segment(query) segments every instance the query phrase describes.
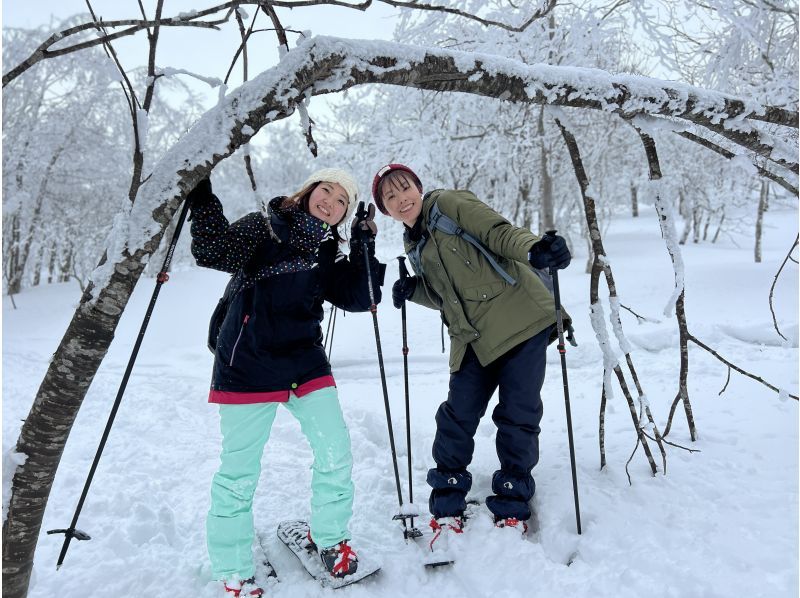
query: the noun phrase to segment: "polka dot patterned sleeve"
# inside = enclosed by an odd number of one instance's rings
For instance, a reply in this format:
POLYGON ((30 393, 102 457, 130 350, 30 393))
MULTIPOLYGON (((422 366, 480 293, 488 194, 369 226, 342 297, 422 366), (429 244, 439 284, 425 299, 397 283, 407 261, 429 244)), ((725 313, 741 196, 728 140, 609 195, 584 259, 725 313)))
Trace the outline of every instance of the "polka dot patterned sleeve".
POLYGON ((192 217, 191 232, 192 240, 191 251, 198 265, 231 273, 235 273, 248 262, 262 243, 270 241, 269 231, 263 215, 259 212, 250 213, 231 225, 224 215, 221 202, 213 195, 203 201, 195 203, 192 208, 192 217))

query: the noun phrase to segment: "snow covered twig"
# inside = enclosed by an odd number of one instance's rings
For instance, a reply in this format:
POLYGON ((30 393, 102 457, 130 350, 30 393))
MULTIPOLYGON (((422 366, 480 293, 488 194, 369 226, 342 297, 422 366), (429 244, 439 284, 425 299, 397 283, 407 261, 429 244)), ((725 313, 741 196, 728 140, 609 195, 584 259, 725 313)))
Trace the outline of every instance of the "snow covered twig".
POLYGON ((773 281, 770 288, 769 297, 769 305, 774 327, 779 336, 785 340, 783 341, 788 341, 787 337, 782 334, 779 328, 773 304, 773 298, 774 290, 780 275, 787 262, 790 258, 792 253, 797 246, 800 239, 800 234, 795 240, 774 277, 773 281))
POLYGON ((792 394, 769 383, 760 377, 750 373, 734 364, 723 357, 716 351, 690 334, 688 339, 708 352, 730 368, 747 377, 758 382, 763 385, 772 390, 780 395, 784 395, 795 400, 800 400, 800 398, 796 395, 792 394))

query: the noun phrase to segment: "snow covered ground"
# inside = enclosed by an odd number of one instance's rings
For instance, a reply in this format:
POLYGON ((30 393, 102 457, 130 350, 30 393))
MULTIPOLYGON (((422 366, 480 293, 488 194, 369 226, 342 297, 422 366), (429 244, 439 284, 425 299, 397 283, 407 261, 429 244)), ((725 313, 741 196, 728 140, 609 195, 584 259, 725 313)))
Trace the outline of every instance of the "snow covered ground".
MULTIPOLYGON (((339 315, 333 342, 332 362, 355 451, 356 512, 351 527, 356 548, 384 562, 380 575, 340 592, 353 597, 406 596, 530 598, 534 596, 789 597, 798 596, 798 405, 733 372, 725 394, 726 366, 698 348, 690 347, 689 390, 700 438, 692 444, 682 412, 678 411, 668 440, 700 451, 693 454, 670 446, 666 474, 653 477, 641 450, 632 459, 629 485, 624 466, 636 442, 629 413, 618 389, 606 415, 607 468, 600 472, 597 425, 603 362, 588 319, 588 276, 583 273, 584 254, 562 276, 562 298, 575 320, 580 347, 567 350, 584 535, 576 535, 563 397, 557 351, 550 349, 539 466, 534 470, 539 531, 523 542, 511 532, 492 529, 487 515, 471 520, 455 567, 426 572, 414 547, 406 545, 393 516, 397 502, 370 314, 339 315)), ((218 461, 219 439, 217 410, 206 403, 212 356, 205 347, 206 321, 225 283, 225 275, 194 268, 176 272, 164 288, 78 527, 94 537, 91 542, 74 542, 60 572, 54 567, 63 536, 40 535, 30 597, 139 596, 218 596, 218 585, 210 582, 204 534, 210 480, 218 461)), ((789 262, 776 290, 776 305, 787 344, 773 330, 767 300, 773 275, 796 234, 797 211, 777 210, 767 213, 763 264, 753 264, 750 238, 742 237, 683 247, 687 280, 686 304, 691 332, 732 361, 793 394, 798 394, 798 266, 789 262)), ((661 430, 678 385, 677 324, 661 314, 674 282, 670 264, 652 209, 638 219, 620 218, 612 222, 605 241, 623 304, 658 322, 641 324, 623 311, 624 329, 636 349, 633 359, 661 430)), ((79 298, 77 286, 69 284, 36 289, 16 296, 17 310, 3 297, 3 450, 12 447, 45 369, 79 298)), ((270 534, 270 557, 282 579, 266 595, 296 598, 326 595, 273 536, 278 521, 308 516, 311 454, 295 420, 281 409, 263 460, 263 474, 255 501, 256 525, 270 534)), ((70 436, 48 505, 42 530, 68 526, 154 285, 142 279, 126 311, 110 351, 89 392, 70 436)), ((438 314, 410 305, 409 332, 415 503, 425 510, 435 411, 447 393, 447 358, 441 352, 438 314)), ((406 446, 399 312, 386 299, 378 309, 401 472, 405 472, 406 446)), ((487 417, 477 432, 473 497, 486 496, 496 464, 493 422, 487 417)), ((379 239, 379 251, 386 260, 400 253, 400 245, 379 239)), ((386 295, 398 269, 393 262, 387 275, 386 295)))

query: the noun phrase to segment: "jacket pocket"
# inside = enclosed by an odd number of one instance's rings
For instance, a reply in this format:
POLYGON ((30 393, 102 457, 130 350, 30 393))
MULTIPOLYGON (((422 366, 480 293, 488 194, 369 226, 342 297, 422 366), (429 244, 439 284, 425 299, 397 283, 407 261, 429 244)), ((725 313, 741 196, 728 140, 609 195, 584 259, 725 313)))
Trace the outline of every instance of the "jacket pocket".
POLYGON ((219 301, 210 319, 207 340, 207 345, 210 351, 214 353, 216 349, 218 337, 224 320, 228 311, 229 303, 224 296, 219 301))
POLYGON ((234 363, 234 359, 236 354, 237 348, 240 342, 245 331, 245 327, 246 327, 249 320, 249 315, 245 314, 239 333, 233 346, 231 352, 231 356, 229 362, 229 366, 233 367, 234 363))
POLYGON ((493 282, 474 286, 463 289, 463 297, 465 300, 476 301, 487 301, 492 299, 502 293, 506 285, 502 282, 493 282))
POLYGON ((450 254, 451 258, 457 260, 460 267, 464 268, 468 271, 473 273, 478 270, 478 263, 475 261, 482 258, 467 242, 456 238, 453 238, 442 244, 442 249, 444 253, 450 254))

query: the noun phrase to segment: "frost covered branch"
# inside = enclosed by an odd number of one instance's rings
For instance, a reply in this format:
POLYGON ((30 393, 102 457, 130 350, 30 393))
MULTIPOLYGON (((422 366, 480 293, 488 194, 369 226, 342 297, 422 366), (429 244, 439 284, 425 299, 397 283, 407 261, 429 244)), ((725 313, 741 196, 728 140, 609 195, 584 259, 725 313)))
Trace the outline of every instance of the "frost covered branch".
MULTIPOLYGON (((274 0, 265 3, 264 0, 235 0, 201 10, 193 10, 170 18, 151 20, 145 19, 125 19, 106 21, 98 20, 93 17, 93 21, 76 25, 53 34, 38 46, 30 56, 3 75, 2 82, 3 87, 22 74, 41 60, 48 59, 104 44, 118 38, 135 34, 154 26, 199 27, 219 30, 220 26, 226 24, 241 5, 255 5, 266 10, 274 11, 274 7, 291 8, 331 5, 365 11, 371 6, 373 0, 368 0, 359 4, 353 4, 336 0, 302 0, 297 2, 274 0), (53 47, 68 38, 93 29, 99 26, 109 29, 128 28, 110 34, 105 32, 101 36, 75 44, 54 49, 53 47), (220 20, 206 21, 198 19, 224 11, 228 11, 220 20)), ((486 26, 492 26, 515 32, 522 32, 535 21, 545 16, 555 7, 557 0, 548 0, 519 26, 482 18, 474 14, 454 8, 413 2, 405 2, 393 0, 377 0, 391 6, 451 14, 478 22, 486 26)))
POLYGON ((691 439, 696 441, 697 433, 693 413, 688 393, 688 344, 689 334, 685 311, 685 291, 683 261, 674 225, 672 211, 663 196, 660 181, 662 177, 660 162, 654 138, 646 133, 640 128, 632 124, 642 143, 648 163, 648 175, 663 237, 672 262, 675 276, 675 289, 664 311, 665 315, 670 315, 674 307, 679 329, 680 358, 679 388, 672 405, 664 431, 663 436, 667 436, 670 430, 673 416, 678 402, 683 402, 691 439))
MULTIPOLYGON (((687 131, 679 131, 677 134, 700 145, 717 153, 730 160, 741 157, 734 153, 709 140, 687 131)), ((782 177, 770 171, 758 164, 753 164, 760 175, 773 181, 794 195, 798 196, 798 187, 793 184, 782 177)))
MULTIPOLYGON (((611 346, 603 315, 603 310, 599 298, 599 280, 601 272, 605 274, 605 278, 609 291, 612 314, 609 318, 619 346, 624 354, 637 390, 639 402, 648 418, 648 426, 654 430, 657 444, 661 452, 664 471, 666 473, 666 453, 644 392, 639 381, 630 353, 632 349, 623 332, 619 312, 619 300, 611 267, 606 255, 598 222, 594 200, 589 193, 589 181, 574 135, 556 118, 555 122, 559 128, 566 144, 581 191, 590 239, 592 244, 593 261, 591 270, 590 293, 591 322, 604 357, 604 370, 603 395, 601 403, 600 426, 601 468, 605 465, 604 436, 605 404, 608 397, 614 397, 610 384, 611 372, 616 375, 619 385, 627 402, 637 436, 637 441, 631 459, 641 443, 653 473, 657 473, 657 467, 641 425, 641 416, 637 414, 635 403, 618 360, 611 346)), ((630 458, 626 464, 627 474, 630 458)))
POLYGON ((431 11, 442 12, 455 15, 476 21, 485 26, 492 26, 504 29, 513 32, 519 32, 523 31, 527 28, 535 21, 549 14, 556 5, 557 0, 546 0, 544 5, 538 9, 526 20, 520 26, 515 26, 497 21, 481 18, 476 15, 458 9, 437 5, 429 5, 413 1, 409 2, 404 2, 396 0, 377 0, 383 3, 391 6, 431 11))
MULTIPOLYGON (((133 129, 134 151, 134 171, 140 176, 141 172, 141 161, 137 172, 136 163, 136 156, 140 156, 142 151, 142 129, 146 129, 140 117, 140 111, 147 111, 139 101, 131 81, 109 39, 101 21, 96 18, 90 0, 86 0, 87 6, 93 18, 98 34, 106 39, 102 42, 106 54, 111 58, 122 78, 120 83, 128 104, 133 129)), ((131 180, 128 197, 130 201, 134 202, 136 191, 141 182, 139 176, 133 176, 131 180)))

